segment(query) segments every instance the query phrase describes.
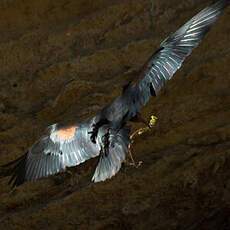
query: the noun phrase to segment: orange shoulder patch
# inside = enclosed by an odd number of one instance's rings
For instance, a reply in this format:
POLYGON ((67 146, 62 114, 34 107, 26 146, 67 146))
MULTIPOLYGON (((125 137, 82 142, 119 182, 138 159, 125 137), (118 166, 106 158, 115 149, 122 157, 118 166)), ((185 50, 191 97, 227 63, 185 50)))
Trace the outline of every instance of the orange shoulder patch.
POLYGON ((60 138, 62 140, 68 140, 74 137, 75 132, 77 128, 76 126, 69 126, 71 127, 63 128, 61 129, 56 131, 58 138, 60 138))

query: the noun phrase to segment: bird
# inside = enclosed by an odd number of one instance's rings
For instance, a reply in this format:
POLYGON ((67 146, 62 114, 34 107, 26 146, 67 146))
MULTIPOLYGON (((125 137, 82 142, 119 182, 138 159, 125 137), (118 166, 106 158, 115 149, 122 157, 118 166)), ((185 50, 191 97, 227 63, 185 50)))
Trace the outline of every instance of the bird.
POLYGON ((160 45, 158 49, 154 52, 141 69, 139 74, 135 80, 131 81, 123 87, 122 92, 110 103, 104 107, 92 117, 82 122, 76 122, 70 125, 64 125, 60 123, 53 124, 46 128, 40 138, 20 157, 2 166, 4 168, 9 169, 10 175, 9 185, 15 187, 29 181, 35 181, 41 178, 56 174, 64 171, 70 167, 77 166, 92 158, 98 158, 97 165, 92 177, 92 182, 97 182, 104 181, 114 176, 120 169, 128 154, 132 157, 130 149, 134 136, 138 135, 153 127, 157 119, 155 116, 152 116, 148 124, 141 115, 141 108, 146 105, 151 97, 156 97, 167 81, 173 77, 184 61, 199 44, 230 2, 230 0, 219 0, 209 5, 198 13, 177 30, 169 35, 160 45), (129 124, 133 122, 142 122, 146 124, 146 128, 139 130, 132 135, 129 124))

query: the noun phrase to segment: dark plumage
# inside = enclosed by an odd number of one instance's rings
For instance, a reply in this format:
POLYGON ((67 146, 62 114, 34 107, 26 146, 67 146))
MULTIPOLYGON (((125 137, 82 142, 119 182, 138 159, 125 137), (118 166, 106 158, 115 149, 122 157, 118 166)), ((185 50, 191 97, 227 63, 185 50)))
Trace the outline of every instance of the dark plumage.
POLYGON ((181 66, 186 57, 191 54, 192 50, 200 43, 202 39, 220 15, 225 7, 229 4, 229 0, 221 0, 206 8, 196 15, 174 33, 173 33, 161 43, 160 47, 150 58, 144 67, 136 82, 131 82, 124 87, 121 95, 111 103, 105 107, 94 117, 80 124, 76 124, 62 127, 58 124, 51 125, 44 134, 23 156, 4 166, 10 170, 11 177, 10 182, 13 186, 17 186, 26 181, 33 181, 65 170, 67 167, 76 166, 93 157, 99 156, 99 161, 92 179, 94 182, 103 181, 108 178, 110 178, 118 172, 125 157, 130 143, 129 130, 126 125, 127 121, 134 120, 139 114, 140 110, 148 101, 151 96, 156 96, 164 85, 166 81, 171 79, 174 74, 181 66))

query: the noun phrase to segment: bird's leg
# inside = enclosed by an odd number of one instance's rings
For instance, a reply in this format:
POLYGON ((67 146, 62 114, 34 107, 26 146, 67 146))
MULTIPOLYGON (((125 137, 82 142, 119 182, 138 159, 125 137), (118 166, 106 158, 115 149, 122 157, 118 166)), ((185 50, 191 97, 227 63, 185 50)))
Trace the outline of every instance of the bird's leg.
POLYGON ((92 131, 88 132, 88 134, 91 134, 90 138, 93 143, 96 143, 96 139, 98 134, 99 128, 104 125, 109 123, 110 122, 106 119, 102 119, 100 120, 96 123, 92 125, 93 127, 92 131))
POLYGON ((139 136, 148 131, 155 125, 158 118, 157 117, 152 115, 150 118, 149 122, 148 122, 146 127, 141 128, 133 132, 130 136, 130 143, 128 147, 129 156, 132 162, 129 164, 134 166, 137 167, 138 167, 144 162, 140 161, 137 163, 135 161, 132 155, 132 151, 131 146, 134 142, 134 139, 138 136, 139 136))
POLYGON ((150 118, 149 122, 147 123, 146 121, 145 125, 146 123, 146 127, 141 128, 135 131, 130 135, 130 139, 132 140, 137 136, 139 136, 146 132, 151 130, 152 127, 153 129, 153 125, 154 127, 158 118, 157 117, 152 115, 150 118))
POLYGON ((138 163, 136 163, 133 157, 132 153, 131 144, 134 142, 131 142, 128 146, 128 150, 129 156, 131 160, 132 161, 127 163, 127 164, 133 166, 137 168, 143 163, 142 161, 138 161, 138 163))

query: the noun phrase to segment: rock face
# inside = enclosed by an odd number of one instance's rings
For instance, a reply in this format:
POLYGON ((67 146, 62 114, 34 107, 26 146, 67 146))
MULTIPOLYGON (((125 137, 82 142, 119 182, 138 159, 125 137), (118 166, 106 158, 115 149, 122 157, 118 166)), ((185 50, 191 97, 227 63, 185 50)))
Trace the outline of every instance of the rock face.
MULTIPOLYGON (((76 175, 72 178, 64 174, 40 180, 36 183, 27 183, 13 191, 7 186, 7 178, 0 178, 0 229, 167 229, 187 229, 191 230, 210 229, 230 229, 230 125, 229 121, 230 115, 230 9, 227 9, 203 42, 186 62, 183 67, 169 83, 159 97, 152 99, 142 112, 147 119, 152 113, 158 117, 158 123, 153 131, 136 140, 134 147, 136 159, 144 162, 140 168, 136 169, 126 166, 113 178, 103 183, 88 185, 94 168, 94 163, 90 162, 73 170, 76 175)), ((5 0, 0 2, 0 55, 0 160, 1 164, 8 162, 21 154, 41 135, 42 131, 47 125, 63 120, 84 119, 94 114, 103 106, 120 93, 122 85, 135 78, 138 71, 164 38, 210 2, 206 0, 161 1, 141 0, 108 0, 43 0, 37 1, 5 0)))

